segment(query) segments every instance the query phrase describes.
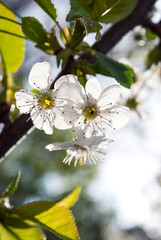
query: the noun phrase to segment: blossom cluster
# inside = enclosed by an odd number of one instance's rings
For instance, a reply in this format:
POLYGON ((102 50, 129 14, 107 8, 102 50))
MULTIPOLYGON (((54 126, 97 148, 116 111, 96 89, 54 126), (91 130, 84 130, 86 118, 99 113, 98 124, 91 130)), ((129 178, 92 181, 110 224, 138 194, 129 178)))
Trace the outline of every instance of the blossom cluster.
POLYGON ((44 62, 40 63, 36 63, 32 68, 29 75, 29 84, 34 88, 30 91, 26 90, 21 90, 15 93, 16 104, 21 113, 30 113, 30 117, 35 127, 41 130, 44 130, 46 134, 53 134, 53 127, 60 129, 66 129, 73 128, 76 133, 76 136, 73 142, 57 143, 53 143, 46 146, 46 148, 50 151, 65 149, 67 154, 63 162, 69 165, 73 159, 75 167, 78 163, 81 165, 86 164, 86 160, 90 163, 95 163, 99 160, 102 160, 105 153, 103 150, 107 147, 112 140, 107 139, 105 138, 106 132, 106 127, 110 127, 114 129, 118 129, 122 127, 127 123, 129 116, 129 110, 127 107, 116 104, 120 94, 120 85, 113 85, 102 90, 98 80, 94 77, 89 79, 86 84, 85 89, 83 87, 79 82, 76 76, 71 74, 65 75, 59 78, 54 85, 54 89, 51 90, 52 78, 51 80, 50 66, 48 62, 44 62))

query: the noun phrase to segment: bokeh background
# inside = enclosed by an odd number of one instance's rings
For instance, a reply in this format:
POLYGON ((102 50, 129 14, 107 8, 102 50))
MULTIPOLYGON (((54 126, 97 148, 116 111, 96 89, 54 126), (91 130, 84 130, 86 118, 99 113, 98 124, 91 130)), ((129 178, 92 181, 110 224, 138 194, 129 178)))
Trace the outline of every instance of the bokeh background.
MULTIPOLYGON (((62 161, 65 155, 65 151, 49 152, 44 148, 47 144, 57 141, 67 141, 72 140, 72 131, 56 130, 52 136, 45 135, 43 131, 35 130, 0 164, 0 191, 2 192, 11 179, 12 179, 20 169, 22 174, 19 188, 12 198, 12 203, 17 206, 36 200, 52 200, 57 199, 64 194, 75 188, 78 184, 82 184, 82 192, 79 200, 72 210, 76 220, 81 239, 86 240, 147 240, 145 239, 157 240, 161 239, 161 123, 161 80, 158 72, 147 73, 146 68, 146 59, 150 50, 159 44, 159 39, 149 40, 144 29, 139 26, 123 38, 117 46, 110 52, 110 56, 118 60, 127 61, 136 71, 141 80, 148 79, 149 84, 139 91, 141 101, 139 110, 139 114, 131 110, 131 116, 127 125, 122 129, 115 131, 108 129, 106 137, 115 140, 107 150, 107 154, 104 163, 100 162, 96 165, 89 166, 89 165, 73 167, 62 164, 62 161)), ((14 76, 14 81, 23 88, 29 88, 28 81, 28 75, 33 64, 37 62, 48 61, 51 65, 53 80, 61 70, 56 67, 56 61, 55 57, 47 55, 40 50, 34 47, 33 43, 26 41, 26 52, 24 62, 21 68, 14 76)), ((52 27, 52 23, 49 17, 32 0, 5 0, 6 4, 23 16, 35 16, 49 32, 52 27)), ((62 26, 66 26, 65 17, 70 8, 69 1, 63 0, 53 0, 58 12, 58 20, 62 26)), ((161 15, 161 0, 156 2, 153 18, 153 22, 159 22, 161 15)), ((114 79, 97 75, 103 89, 116 81, 114 79)), ((133 93, 129 90, 122 88, 122 95, 120 101, 125 103, 127 96, 133 93)), ((94 35, 92 33, 84 39, 91 45, 95 40, 94 35)), ((49 240, 54 240, 59 238, 47 232, 49 240)), ((105 25, 103 31, 107 29, 105 25)))

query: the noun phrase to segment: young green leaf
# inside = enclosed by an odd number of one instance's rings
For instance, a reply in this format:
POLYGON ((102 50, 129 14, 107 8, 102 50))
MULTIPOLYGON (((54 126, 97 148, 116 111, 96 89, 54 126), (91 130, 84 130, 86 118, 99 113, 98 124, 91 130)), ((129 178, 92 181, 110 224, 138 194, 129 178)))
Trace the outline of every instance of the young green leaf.
POLYGON ((104 55, 98 52, 96 52, 95 56, 102 67, 112 75, 119 83, 125 87, 130 88, 132 82, 133 74, 133 70, 132 72, 131 67, 129 68, 126 66, 104 55))
POLYGON ((47 33, 41 24, 36 18, 32 17, 23 17, 22 20, 22 28, 23 32, 26 36, 26 37, 34 42, 39 44, 43 44, 47 42, 48 41, 47 37, 47 33))
MULTIPOLYGON (((0 239, 3 240, 45 240, 46 238, 39 228, 30 224, 17 215, 15 214, 10 213, 12 212, 7 211, 7 214, 3 214, 3 218, 1 214, 0 226, 0 239)), ((1 213, 1 210, 0 212, 1 213)))
POLYGON ((14 208, 13 211, 17 214, 24 219, 31 221, 35 224, 36 224, 51 231, 56 234, 65 239, 72 240, 77 240, 80 238, 79 237, 76 225, 72 214, 69 209, 59 204, 55 204, 52 202, 38 201, 40 202, 35 202, 27 204, 19 208, 14 208))
POLYGON ((85 17, 91 19, 92 17, 92 5, 87 2, 89 1, 85 0, 70 0, 70 4, 71 8, 69 13, 68 14, 66 18, 66 21, 72 21, 78 18, 85 17))
POLYGON ((95 20, 83 17, 83 18, 80 19, 80 21, 84 24, 87 34, 89 33, 98 32, 102 29, 102 26, 95 20))
POLYGON ((72 50, 70 48, 66 48, 62 50, 58 53, 57 58, 57 66, 61 65, 60 64, 61 59, 62 61, 62 68, 63 70, 66 65, 70 56, 72 55, 72 50))
POLYGON ((20 170, 17 174, 17 175, 11 182, 6 189, 4 194, 3 197, 5 198, 6 197, 10 197, 16 190, 18 186, 21 174, 20 170))
POLYGON ((77 20, 76 20, 74 32, 71 39, 70 46, 72 49, 78 46, 82 41, 86 34, 85 30, 85 26, 84 25, 81 21, 77 20))
POLYGON ((59 200, 59 204, 60 204, 68 208, 71 208, 77 201, 79 197, 81 190, 81 185, 80 185, 66 197, 60 201, 59 200))
POLYGON ((120 0, 94 0, 92 5, 93 5, 92 13, 93 19, 94 19, 98 20, 101 15, 102 17, 102 13, 103 14, 109 9, 114 7, 119 1, 120 0))
POLYGON ((55 9, 53 2, 52 4, 51 0, 34 0, 50 17, 54 20, 55 23, 57 18, 56 7, 55 9))
POLYGON ((101 15, 98 19, 99 22, 108 23, 113 23, 118 21, 124 18, 130 14, 136 6, 136 5, 138 1, 139 0, 128 1, 130 0, 120 0, 111 10, 102 16, 101 15))
MULTIPOLYGON (((13 73, 17 71, 21 65, 24 57, 24 43, 23 34, 21 29, 19 25, 13 22, 9 21, 5 19, 0 19, 0 45, 0 51, 3 57, 3 59, 5 66, 6 74, 13 73), (13 35, 5 33, 6 32, 12 33, 16 35, 13 35), (17 35, 21 37, 19 37, 15 36, 17 35), (1 31, 5 31, 3 32, 1 32, 1 31)), ((0 16, 6 17, 12 20, 16 21, 16 19, 12 12, 6 7, 1 3, 0 4, 0 16)))
POLYGON ((157 63, 161 61, 161 46, 159 45, 150 50, 146 57, 145 61, 147 69, 148 68, 149 68, 154 64, 159 64, 157 63))
POLYGON ((66 19, 67 21, 71 21, 76 19, 79 18, 85 18, 93 20, 98 20, 99 17, 109 9, 115 5, 119 0, 95 0, 91 1, 83 0, 70 0, 71 9, 70 10, 69 14, 68 14, 66 19))

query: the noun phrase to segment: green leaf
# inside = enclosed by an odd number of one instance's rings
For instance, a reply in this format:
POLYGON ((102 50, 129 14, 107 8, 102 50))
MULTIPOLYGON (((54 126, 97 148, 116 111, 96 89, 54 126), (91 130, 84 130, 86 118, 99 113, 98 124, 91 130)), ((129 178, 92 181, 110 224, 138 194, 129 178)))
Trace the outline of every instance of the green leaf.
POLYGON ((55 8, 53 3, 49 0, 33 0, 50 16, 54 21, 55 23, 57 18, 56 8, 55 8))
POLYGON ((66 18, 66 21, 72 21, 78 18, 85 17, 90 19, 91 17, 92 19, 92 9, 91 4, 89 4, 87 0, 70 0, 71 9, 66 18))
POLYGON ((93 20, 99 20, 97 19, 110 8, 114 6, 119 0, 95 0, 91 1, 83 0, 70 0, 71 9, 70 10, 69 14, 68 14, 66 19, 67 21, 71 21, 81 17, 93 20))
POLYGON ((94 0, 92 6, 93 4, 93 8, 92 13, 93 19, 97 19, 98 20, 101 15, 102 17, 103 12, 104 13, 109 9, 113 7, 120 1, 118 0, 94 0))
POLYGON ((156 38, 156 34, 149 28, 147 28, 146 31, 146 36, 148 40, 154 40, 156 38))
POLYGON ((95 72, 95 73, 100 74, 106 76, 112 77, 111 73, 100 64, 101 63, 97 61, 93 66, 93 68, 95 72))
POLYGON ((11 213, 7 208, 7 212, 2 214, 0 210, 0 214, 1 218, 0 223, 0 239, 3 240, 44 240, 46 239, 43 233, 36 227, 32 225, 28 222, 24 220, 20 217, 18 215, 11 213))
POLYGON ((17 175, 11 182, 6 189, 4 195, 4 197, 10 197, 16 190, 18 186, 21 174, 20 170, 17 174, 17 175))
POLYGON ((154 64, 156 64, 161 61, 161 46, 159 45, 153 48, 153 49, 149 51, 148 55, 147 55, 145 60, 146 64, 146 67, 149 68, 154 64))
POLYGON ((72 50, 70 48, 66 48, 62 50, 58 53, 57 58, 57 66, 59 67, 61 59, 62 61, 62 68, 63 70, 66 65, 70 56, 72 55, 72 50))
POLYGON ((112 75, 119 83, 125 87, 130 88, 132 81, 133 75, 133 71, 131 70, 131 66, 130 68, 102 54, 98 52, 96 52, 95 56, 102 67, 112 75))
POLYGON ((102 16, 98 18, 98 21, 105 23, 113 23, 119 21, 129 15, 133 10, 135 8, 138 1, 139 0, 131 0, 133 1, 125 0, 120 0, 111 10, 102 16))
POLYGON ((55 204, 52 202, 39 201, 39 202, 30 203, 23 206, 19 208, 13 208, 14 212, 23 218, 27 220, 29 220, 36 224, 53 232, 63 238, 70 240, 78 240, 79 238, 78 232, 76 226, 73 216, 69 209, 59 204, 55 204))
POLYGON ((88 33, 99 32, 102 28, 102 26, 95 20, 83 17, 83 18, 80 19, 80 20, 84 25, 86 29, 87 34, 88 33))
POLYGON ((82 75, 77 76, 79 82, 85 89, 85 87, 87 80, 86 75, 84 74, 82 75))
POLYGON ((60 201, 59 200, 59 204, 60 204, 68 208, 71 208, 77 201, 79 197, 81 190, 81 185, 80 185, 66 197, 60 201))
POLYGON ((26 36, 26 37, 34 42, 38 43, 39 44, 45 44, 43 43, 48 42, 47 33, 44 29, 40 22, 35 18, 33 17, 23 17, 22 20, 22 28, 23 32, 26 36))
MULTIPOLYGON (((17 71, 21 65, 24 57, 24 39, 22 38, 16 37, 16 36, 0 32, 0 51, 2 55, 6 70, 6 74, 13 73, 17 71)), ((12 33, 23 37, 23 34, 21 29, 19 25, 13 22, 5 20, 6 19, 0 19, 0 30, 12 33)), ((0 4, 0 16, 6 17, 12 20, 16 21, 16 19, 12 12, 6 7, 1 3, 0 4)))
POLYGON ((74 32, 71 39, 70 46, 72 49, 78 46, 82 41, 86 34, 85 32, 85 28, 83 23, 81 21, 77 20, 76 20, 74 32))

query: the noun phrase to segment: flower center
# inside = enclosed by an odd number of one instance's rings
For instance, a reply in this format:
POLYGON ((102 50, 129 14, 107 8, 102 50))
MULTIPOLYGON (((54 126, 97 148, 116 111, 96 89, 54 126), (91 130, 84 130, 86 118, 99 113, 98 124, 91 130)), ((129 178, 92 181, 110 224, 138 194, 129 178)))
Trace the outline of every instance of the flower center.
POLYGON ((49 109, 53 107, 54 107, 54 100, 49 96, 48 96, 44 95, 46 96, 41 96, 38 101, 38 102, 42 107, 44 109, 49 109))
POLYGON ((90 104, 86 106, 83 110, 83 114, 86 120, 89 119, 87 120, 91 120, 97 117, 98 115, 98 108, 94 105, 90 104))

